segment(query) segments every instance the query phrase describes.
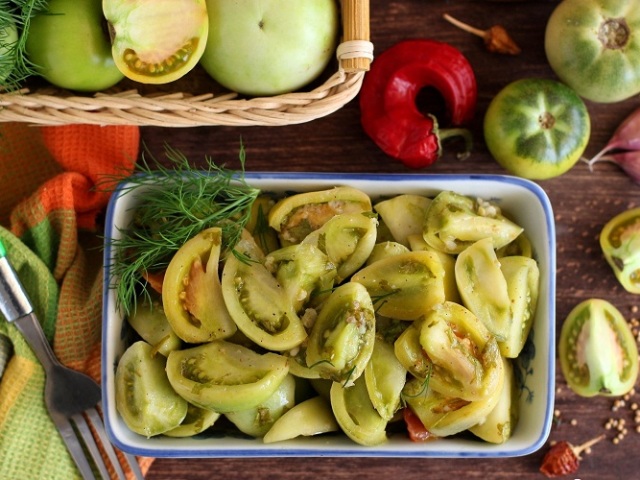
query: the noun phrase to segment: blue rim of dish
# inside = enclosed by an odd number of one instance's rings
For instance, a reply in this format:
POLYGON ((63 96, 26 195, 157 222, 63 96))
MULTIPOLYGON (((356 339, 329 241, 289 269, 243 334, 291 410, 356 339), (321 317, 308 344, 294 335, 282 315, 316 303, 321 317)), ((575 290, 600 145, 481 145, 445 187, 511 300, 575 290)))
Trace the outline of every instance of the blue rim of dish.
MULTIPOLYGON (((250 449, 235 448, 228 449, 217 447, 210 450, 166 450, 154 448, 139 448, 122 442, 111 428, 106 389, 102 388, 102 400, 106 431, 113 445, 125 452, 139 456, 173 458, 309 457, 432 458, 506 458, 524 456, 539 450, 547 441, 551 429, 555 398, 555 344, 556 274, 549 274, 548 330, 549 354, 546 374, 548 383, 544 423, 537 439, 523 448, 504 451, 485 449, 462 451, 436 450, 409 450, 369 447, 363 449, 338 447, 330 450, 319 448, 274 448, 261 444, 260 448, 250 449)), ((545 221, 548 234, 547 242, 550 272, 556 272, 556 242, 555 225, 551 203, 544 189, 531 180, 507 175, 481 174, 430 174, 299 172, 244 172, 244 179, 249 184, 254 180, 293 180, 309 182, 333 180, 346 185, 350 180, 376 182, 412 181, 490 181, 515 185, 524 188, 536 196, 545 213, 545 221)), ((103 255, 104 267, 103 290, 102 358, 101 375, 102 385, 107 383, 107 348, 108 326, 106 321, 109 290, 111 286, 108 266, 111 259, 111 248, 105 243, 103 255)), ((105 221, 105 239, 112 236, 115 207, 118 199, 126 190, 126 179, 113 192, 108 204, 105 221)))

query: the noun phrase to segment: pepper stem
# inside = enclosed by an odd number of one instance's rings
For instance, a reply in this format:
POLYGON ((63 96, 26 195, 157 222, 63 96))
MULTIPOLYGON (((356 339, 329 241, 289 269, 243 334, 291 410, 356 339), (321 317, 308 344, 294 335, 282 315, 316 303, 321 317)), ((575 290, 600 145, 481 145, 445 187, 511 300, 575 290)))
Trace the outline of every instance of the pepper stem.
POLYGON ((571 446, 571 449, 578 459, 579 458, 581 453, 605 438, 605 434, 603 434, 590 440, 578 446, 571 446))
POLYGON ((443 14, 443 18, 459 28, 463 30, 483 38, 486 36, 487 32, 467 24, 445 13, 443 14))
POLYGON ((465 150, 457 154, 457 158, 460 160, 464 160, 470 156, 473 145, 473 137, 471 133, 468 129, 462 128, 448 128, 444 129, 439 129, 438 134, 441 142, 451 138, 462 137, 465 144, 465 150))

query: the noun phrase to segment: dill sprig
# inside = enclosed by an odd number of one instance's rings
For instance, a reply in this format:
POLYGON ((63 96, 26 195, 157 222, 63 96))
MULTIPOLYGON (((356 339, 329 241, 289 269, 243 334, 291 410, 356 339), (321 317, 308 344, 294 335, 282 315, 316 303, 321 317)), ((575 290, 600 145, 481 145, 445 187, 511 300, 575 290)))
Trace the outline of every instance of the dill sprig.
POLYGON ((37 74, 36 67, 28 58, 26 52, 26 43, 32 19, 38 13, 45 12, 48 8, 48 0, 0 0, 0 90, 10 91, 20 88, 22 82, 31 76, 37 74), (17 40, 10 35, 9 31, 17 31, 17 40))
POLYGON ((171 163, 171 168, 165 167, 149 155, 153 163, 151 167, 144 153, 137 167, 138 173, 126 179, 128 184, 123 187, 123 192, 134 194, 141 189, 131 225, 120 230, 121 238, 108 240, 115 253, 114 263, 110 266, 112 274, 109 285, 116 291, 117 305, 125 315, 135 311, 138 298, 142 295, 148 296, 146 274, 162 273, 177 250, 188 240, 204 229, 216 226, 222 229, 224 249, 232 250, 240 238, 243 229, 250 217, 252 205, 260 192, 246 183, 244 177, 245 152, 241 144, 240 152, 241 170, 235 171, 217 166, 210 158, 206 157, 207 167, 203 169, 193 169, 184 155, 171 147, 166 146, 166 157, 171 163))

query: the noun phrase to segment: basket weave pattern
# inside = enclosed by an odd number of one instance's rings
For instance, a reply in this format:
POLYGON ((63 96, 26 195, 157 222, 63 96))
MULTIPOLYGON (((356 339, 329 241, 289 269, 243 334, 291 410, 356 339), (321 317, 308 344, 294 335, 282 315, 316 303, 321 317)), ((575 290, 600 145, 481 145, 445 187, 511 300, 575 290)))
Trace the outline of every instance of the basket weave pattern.
POLYGON ((39 125, 89 124, 106 125, 128 125, 174 127, 215 126, 278 126, 302 123, 325 116, 339 109, 355 97, 359 91, 366 71, 373 56, 373 47, 369 41, 369 15, 368 0, 343 0, 341 4, 343 24, 343 39, 337 50, 338 70, 321 85, 307 92, 294 92, 268 97, 241 98, 237 93, 206 93, 198 95, 183 92, 141 95, 136 89, 113 94, 98 93, 92 96, 60 95, 50 89, 32 92, 28 89, 0 94, 0 122, 23 122, 39 125))

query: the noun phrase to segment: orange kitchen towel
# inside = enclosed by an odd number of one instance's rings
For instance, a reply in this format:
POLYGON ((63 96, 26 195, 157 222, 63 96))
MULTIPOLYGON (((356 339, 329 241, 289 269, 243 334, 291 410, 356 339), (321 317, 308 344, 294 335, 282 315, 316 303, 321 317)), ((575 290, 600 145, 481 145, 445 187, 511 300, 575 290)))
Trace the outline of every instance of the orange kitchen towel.
MULTIPOLYGON (((102 289, 102 252, 100 247, 101 221, 109 196, 108 189, 94 187, 106 178, 122 177, 132 172, 139 152, 140 135, 138 127, 75 125, 56 127, 32 127, 22 124, 5 123, 0 126, 0 238, 17 253, 19 272, 40 316, 46 334, 61 362, 100 380, 101 307, 102 289)), ((45 409, 43 398, 44 372, 16 329, 0 318, 0 459, 0 478, 78 478, 78 473, 45 409)), ((152 459, 140 458, 143 473, 149 469, 152 459)))

